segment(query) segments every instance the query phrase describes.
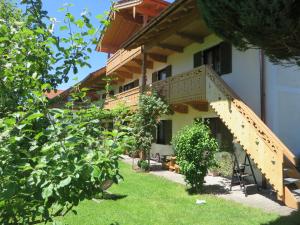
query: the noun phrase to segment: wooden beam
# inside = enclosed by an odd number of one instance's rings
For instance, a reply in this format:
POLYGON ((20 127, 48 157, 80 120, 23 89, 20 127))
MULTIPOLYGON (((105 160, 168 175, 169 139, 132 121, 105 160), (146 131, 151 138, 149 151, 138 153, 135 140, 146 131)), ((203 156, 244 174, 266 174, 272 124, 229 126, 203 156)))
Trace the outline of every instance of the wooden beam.
POLYGON ((138 10, 139 13, 145 15, 152 17, 156 17, 159 13, 159 11, 155 10, 154 11, 151 7, 150 9, 144 8, 139 7, 138 10))
POLYGON ((182 38, 190 41, 197 42, 201 44, 204 42, 203 38, 195 35, 193 34, 188 33, 184 32, 176 32, 176 35, 180 36, 182 38))
POLYGON ((183 104, 174 104, 170 105, 171 109, 175 112, 186 114, 188 113, 188 106, 183 104))
POLYGON ((185 104, 189 105, 196 110, 203 112, 208 112, 209 106, 208 102, 204 101, 192 101, 188 102, 185 102, 185 104))
POLYGON ((114 73, 118 75, 116 76, 120 76, 126 79, 132 79, 133 77, 132 73, 124 71, 117 71, 114 73))
POLYGON ((165 44, 158 44, 158 47, 169 50, 180 53, 184 52, 183 51, 183 47, 175 45, 165 44))
POLYGON ((144 35, 144 38, 141 38, 141 42, 146 42, 147 49, 150 50, 154 47, 158 45, 158 40, 161 42, 168 38, 173 34, 174 34, 180 30, 177 28, 183 28, 187 26, 191 23, 199 19, 200 18, 199 13, 197 10, 194 9, 186 15, 187 16, 171 24, 170 25, 169 27, 165 27, 158 32, 152 32, 148 34, 150 35, 144 35))
MULTIPOLYGON (((146 67, 149 69, 153 69, 154 65, 153 67, 153 62, 152 61, 148 61, 147 59, 146 63, 146 67)), ((137 65, 141 66, 142 64, 142 60, 140 59, 135 59, 137 58, 131 60, 137 64, 137 65)))
POLYGON ((131 23, 132 23, 136 24, 141 25, 143 24, 143 20, 142 17, 138 16, 137 15, 134 19, 133 15, 127 14, 129 13, 122 12, 118 12, 118 16, 119 15, 125 20, 131 23))
POLYGON ((141 72, 141 68, 132 66, 126 66, 128 65, 124 66, 123 67, 123 68, 132 73, 135 73, 140 74, 141 72))
POLYGON ((165 63, 167 63, 167 56, 153 53, 150 53, 148 54, 149 58, 150 58, 155 61, 165 63))

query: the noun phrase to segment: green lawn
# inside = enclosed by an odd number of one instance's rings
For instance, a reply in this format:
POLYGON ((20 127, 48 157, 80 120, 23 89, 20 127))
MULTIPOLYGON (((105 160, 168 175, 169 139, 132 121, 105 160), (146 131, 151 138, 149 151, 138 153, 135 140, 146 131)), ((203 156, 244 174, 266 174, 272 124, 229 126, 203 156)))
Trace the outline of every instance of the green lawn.
POLYGON ((192 196, 188 195, 183 186, 149 174, 144 174, 133 172, 129 165, 121 164, 124 181, 118 185, 113 186, 109 191, 114 194, 119 196, 119 200, 107 200, 97 203, 94 201, 86 201, 80 204, 76 209, 78 213, 77 215, 69 214, 61 220, 64 224, 75 225, 151 225, 219 225, 277 225, 282 224, 287 225, 300 224, 300 219, 299 215, 287 217, 280 217, 274 214, 267 214, 258 209, 245 207, 239 204, 221 199, 211 195, 197 195, 192 196), (205 199, 208 203, 204 205, 195 205, 196 199, 205 199))

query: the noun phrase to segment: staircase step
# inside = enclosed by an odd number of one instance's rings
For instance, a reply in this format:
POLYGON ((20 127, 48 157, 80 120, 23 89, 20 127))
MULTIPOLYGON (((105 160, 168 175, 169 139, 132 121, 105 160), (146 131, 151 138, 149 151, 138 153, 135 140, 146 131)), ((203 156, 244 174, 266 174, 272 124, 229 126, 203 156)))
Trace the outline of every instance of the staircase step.
POLYGON ((287 185, 296 183, 300 182, 300 179, 292 178, 284 178, 284 185, 287 185))
POLYGON ((250 174, 242 174, 241 177, 243 178, 253 176, 250 174))
POLYGON ((245 185, 246 188, 257 187, 257 185, 255 184, 249 184, 245 185))
POLYGON ((300 189, 294 189, 296 190, 291 190, 292 193, 297 196, 300 196, 300 189))

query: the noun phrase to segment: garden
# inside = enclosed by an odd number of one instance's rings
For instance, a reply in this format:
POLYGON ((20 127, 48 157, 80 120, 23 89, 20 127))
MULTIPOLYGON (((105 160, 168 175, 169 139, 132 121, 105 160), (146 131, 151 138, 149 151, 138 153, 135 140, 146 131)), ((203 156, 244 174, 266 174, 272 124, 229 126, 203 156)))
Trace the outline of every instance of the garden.
MULTIPOLYGON (((97 38, 109 23, 104 15, 98 16, 100 27, 94 27, 89 17, 89 13, 85 10, 78 18, 70 13, 69 9, 73 5, 67 4, 59 10, 64 14, 64 19, 60 24, 45 11, 41 0, 23 0, 15 4, 7 0, 0 0, 0 77, 0 224, 6 224, 154 224, 206 224, 294 224, 299 215, 284 218, 219 198, 205 193, 203 182, 209 168, 219 168, 215 160, 215 153, 219 151, 218 143, 212 136, 207 125, 199 121, 183 129, 172 141, 180 169, 192 191, 187 193, 186 187, 149 174, 150 150, 153 139, 153 131, 158 124, 160 116, 173 112, 158 95, 146 92, 140 97, 138 110, 134 113, 122 106, 110 111, 103 109, 103 102, 92 103, 87 95, 88 89, 80 89, 79 85, 74 87, 67 103, 61 108, 55 108, 58 99, 49 100, 44 93, 55 91, 60 84, 68 81, 70 74, 77 74, 79 69, 90 66, 88 62, 89 54, 92 50, 92 45, 97 43, 97 38), (140 165, 146 173, 137 173, 128 165, 120 161, 120 155, 124 153, 134 154, 137 150, 142 153, 140 165), (203 199, 208 203, 201 205, 196 205, 196 199, 203 199), (104 127, 108 120, 114 124, 112 129, 104 127), (58 29, 65 33, 58 37, 54 31, 58 29)), ((107 96, 111 92, 109 79, 106 86, 107 96)))

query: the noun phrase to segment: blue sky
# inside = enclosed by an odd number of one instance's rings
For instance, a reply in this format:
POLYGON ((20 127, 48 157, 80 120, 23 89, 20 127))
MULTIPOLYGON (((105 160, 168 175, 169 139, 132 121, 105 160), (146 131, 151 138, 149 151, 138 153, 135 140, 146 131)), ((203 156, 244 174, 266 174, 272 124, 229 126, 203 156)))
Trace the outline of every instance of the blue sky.
MULTIPOLYGON (((62 7, 66 3, 70 3, 74 5, 74 6, 70 8, 71 13, 77 18, 79 17, 82 11, 87 8, 89 12, 91 12, 92 16, 91 18, 94 26, 97 27, 99 26, 99 21, 95 17, 100 14, 104 14, 105 11, 109 10, 110 6, 110 0, 68 0, 64 1, 54 0, 43 0, 43 6, 46 11, 48 11, 48 16, 55 17, 58 21, 62 21, 64 16, 64 12, 58 12, 58 9, 62 7)), ((59 86, 59 89, 65 90, 66 89, 78 82, 92 72, 104 66, 105 66, 107 58, 107 54, 98 52, 95 51, 95 46, 92 47, 93 51, 90 55, 90 59, 89 62, 92 68, 87 68, 89 67, 79 69, 78 74, 74 75, 71 74, 68 83, 65 83, 59 86)), ((56 28, 56 34, 60 36, 59 31, 58 32, 56 28)), ((166 0, 169 2, 173 2, 173 0, 166 0)))

